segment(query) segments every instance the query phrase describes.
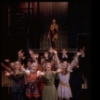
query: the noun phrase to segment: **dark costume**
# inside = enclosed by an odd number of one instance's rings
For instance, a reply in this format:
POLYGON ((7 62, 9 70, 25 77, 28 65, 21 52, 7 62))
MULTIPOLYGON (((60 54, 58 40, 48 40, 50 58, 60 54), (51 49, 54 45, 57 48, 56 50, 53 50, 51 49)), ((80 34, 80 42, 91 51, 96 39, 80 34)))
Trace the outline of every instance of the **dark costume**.
MULTIPOLYGON (((14 100, 22 100, 23 95, 24 81, 24 74, 22 75, 20 75, 16 76, 12 75, 11 74, 10 79, 12 79, 11 91, 13 99, 14 100)), ((21 71, 21 73, 22 73, 22 72, 21 71)))
POLYGON ((81 70, 80 69, 80 68, 75 67, 74 66, 73 71, 70 76, 70 84, 72 92, 73 97, 72 100, 80 100, 81 94, 82 84, 84 83, 81 70))

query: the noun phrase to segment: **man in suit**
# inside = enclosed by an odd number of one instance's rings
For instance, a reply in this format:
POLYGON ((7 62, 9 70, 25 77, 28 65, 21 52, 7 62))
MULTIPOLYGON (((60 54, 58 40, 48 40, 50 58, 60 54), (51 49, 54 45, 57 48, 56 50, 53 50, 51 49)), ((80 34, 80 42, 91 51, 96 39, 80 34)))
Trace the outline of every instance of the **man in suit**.
POLYGON ((84 83, 82 75, 82 72, 78 64, 78 61, 75 66, 74 64, 74 66, 70 75, 70 84, 72 92, 73 98, 72 96, 71 100, 80 100, 81 99, 82 87, 83 82, 84 83))

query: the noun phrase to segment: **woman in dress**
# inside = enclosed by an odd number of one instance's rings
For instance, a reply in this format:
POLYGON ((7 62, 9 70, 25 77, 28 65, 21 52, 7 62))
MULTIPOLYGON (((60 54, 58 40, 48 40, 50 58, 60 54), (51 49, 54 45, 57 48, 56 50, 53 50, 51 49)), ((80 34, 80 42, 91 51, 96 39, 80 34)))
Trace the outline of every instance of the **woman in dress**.
POLYGON ((46 71, 42 72, 38 71, 37 75, 38 77, 42 77, 44 79, 44 83, 45 83, 42 95, 42 100, 58 100, 58 97, 56 88, 54 84, 56 74, 62 71, 63 70, 59 68, 59 69, 56 70, 58 71, 52 71, 51 68, 51 62, 47 61, 46 64, 46 71))
POLYGON ((65 99, 66 100, 70 100, 70 99, 72 96, 72 94, 69 82, 70 77, 70 73, 67 69, 68 65, 67 61, 63 61, 62 64, 63 71, 62 72, 58 74, 59 80, 58 90, 58 94, 59 100, 65 99))
POLYGON ((31 65, 31 70, 28 70, 24 69, 24 67, 21 68, 22 72, 23 70, 24 72, 27 76, 26 90, 26 95, 28 99, 29 100, 38 100, 40 96, 39 88, 38 84, 39 86, 39 78, 37 76, 37 71, 38 67, 36 62, 33 62, 31 65))

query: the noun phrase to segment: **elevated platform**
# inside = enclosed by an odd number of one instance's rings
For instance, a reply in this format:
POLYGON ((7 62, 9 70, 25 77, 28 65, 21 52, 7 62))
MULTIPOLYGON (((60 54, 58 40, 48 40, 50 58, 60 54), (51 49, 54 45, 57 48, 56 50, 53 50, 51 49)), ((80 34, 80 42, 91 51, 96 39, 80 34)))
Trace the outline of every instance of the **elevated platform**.
MULTIPOLYGON (((56 47, 57 49, 68 48, 68 32, 66 31, 59 31, 58 36, 58 38, 55 43, 56 45, 56 47)), ((47 49, 51 46, 51 42, 49 38, 48 39, 48 34, 46 34, 49 32, 47 32, 45 33, 44 33, 40 40, 40 49, 44 49, 42 50, 47 49)))
MULTIPOLYGON (((46 51, 48 51, 48 49, 33 49, 35 52, 42 53, 46 51)), ((73 49, 67 49, 68 53, 76 53, 77 52, 77 48, 73 49)), ((59 52, 57 53, 61 53, 61 49, 56 50, 59 52)))

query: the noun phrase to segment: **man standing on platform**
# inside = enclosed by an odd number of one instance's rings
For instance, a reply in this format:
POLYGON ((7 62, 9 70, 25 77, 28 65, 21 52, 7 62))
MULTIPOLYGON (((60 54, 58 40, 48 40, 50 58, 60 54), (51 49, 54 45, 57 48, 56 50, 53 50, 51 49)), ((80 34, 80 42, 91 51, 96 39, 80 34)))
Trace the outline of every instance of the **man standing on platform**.
POLYGON ((59 27, 58 24, 57 24, 55 19, 53 19, 52 21, 52 25, 51 23, 48 35, 48 38, 51 38, 51 44, 52 48, 54 48, 55 50, 56 46, 55 42, 58 38, 58 31, 59 27))

